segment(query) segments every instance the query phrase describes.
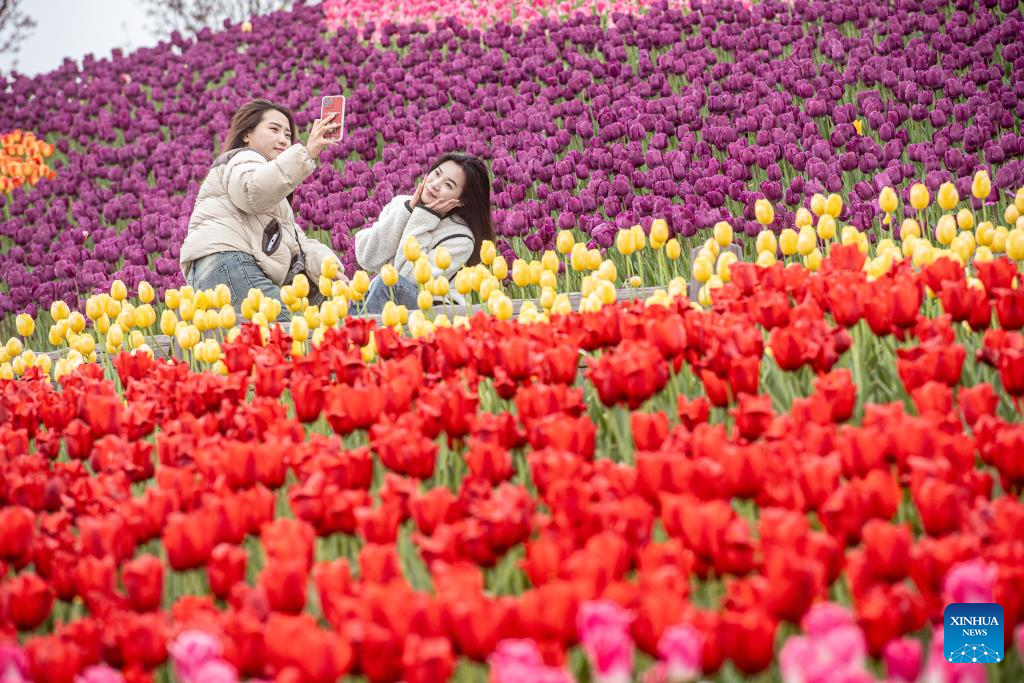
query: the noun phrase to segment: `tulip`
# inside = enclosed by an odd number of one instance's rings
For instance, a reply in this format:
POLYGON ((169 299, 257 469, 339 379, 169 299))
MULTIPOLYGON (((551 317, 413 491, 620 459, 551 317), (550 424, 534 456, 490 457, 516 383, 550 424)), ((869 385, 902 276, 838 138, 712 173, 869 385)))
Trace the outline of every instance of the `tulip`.
POLYGON ((919 182, 910 187, 910 203, 913 208, 919 211, 926 209, 930 202, 930 196, 927 187, 919 182))
POLYGON ((16 327, 18 334, 24 337, 30 337, 35 330, 35 322, 33 318, 27 314, 21 314, 16 317, 16 327))
POLYGON ((887 186, 882 189, 879 198, 879 206, 882 211, 887 214, 895 213, 898 207, 898 196, 892 187, 887 186))
POLYGON ((940 186, 937 194, 936 201, 941 208, 946 211, 952 211, 959 202, 959 195, 954 184, 950 182, 946 182, 940 186))
POLYGON ((992 190, 992 184, 988 172, 984 170, 979 170, 974 175, 971 186, 971 193, 976 199, 984 201, 988 198, 992 190))

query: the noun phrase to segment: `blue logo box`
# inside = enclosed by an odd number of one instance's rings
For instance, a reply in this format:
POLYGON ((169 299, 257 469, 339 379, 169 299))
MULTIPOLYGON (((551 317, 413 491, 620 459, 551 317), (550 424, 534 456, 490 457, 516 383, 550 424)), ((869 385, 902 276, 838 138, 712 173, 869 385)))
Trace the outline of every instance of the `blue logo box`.
POLYGON ((1004 611, 1001 605, 994 603, 951 603, 944 610, 944 656, 949 663, 1000 663, 1004 656, 1004 611))

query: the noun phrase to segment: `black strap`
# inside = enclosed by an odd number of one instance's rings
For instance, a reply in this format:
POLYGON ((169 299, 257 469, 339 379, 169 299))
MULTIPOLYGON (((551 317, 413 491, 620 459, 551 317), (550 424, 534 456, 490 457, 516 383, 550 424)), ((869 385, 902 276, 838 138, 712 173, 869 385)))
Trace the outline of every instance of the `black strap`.
POLYGON ((459 238, 465 238, 470 239, 471 243, 475 243, 475 240, 470 236, 461 233, 447 236, 443 238, 435 244, 431 246, 430 250, 432 251, 436 249, 444 243, 452 239, 459 238))

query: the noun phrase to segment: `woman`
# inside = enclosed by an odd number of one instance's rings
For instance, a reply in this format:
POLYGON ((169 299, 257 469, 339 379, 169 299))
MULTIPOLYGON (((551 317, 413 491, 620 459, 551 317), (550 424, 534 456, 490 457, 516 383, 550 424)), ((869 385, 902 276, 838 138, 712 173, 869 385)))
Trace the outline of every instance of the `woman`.
POLYGON ((336 256, 328 246, 306 236, 296 223, 289 201, 292 192, 315 170, 318 157, 331 141, 324 138, 341 125, 318 119, 314 122, 306 145, 297 142, 297 129, 292 112, 286 107, 258 98, 243 106, 233 115, 224 151, 214 162, 200 189, 180 254, 180 264, 186 280, 195 290, 212 288, 222 283, 227 284, 237 309, 252 287, 279 300, 281 286, 289 284, 298 273, 305 272, 313 287, 311 297, 318 294, 316 287, 324 260, 336 256))
MULTIPOLYGON (((358 232, 355 237, 356 260, 362 269, 378 274, 385 264, 393 264, 400 278, 390 289, 379 276, 375 277, 366 296, 366 311, 378 314, 389 299, 411 308, 416 307, 419 290, 413 275, 414 264, 405 259, 405 242, 414 237, 430 263, 433 277, 444 277, 451 281, 460 268, 478 264, 482 241, 494 239, 490 200, 491 181, 486 166, 479 158, 459 153, 448 153, 438 159, 412 195, 398 195, 387 204, 372 227, 358 232), (444 269, 437 267, 436 256, 442 246, 450 256, 450 264, 444 269)), ((449 296, 458 303, 464 303, 463 298, 451 287, 449 296)))

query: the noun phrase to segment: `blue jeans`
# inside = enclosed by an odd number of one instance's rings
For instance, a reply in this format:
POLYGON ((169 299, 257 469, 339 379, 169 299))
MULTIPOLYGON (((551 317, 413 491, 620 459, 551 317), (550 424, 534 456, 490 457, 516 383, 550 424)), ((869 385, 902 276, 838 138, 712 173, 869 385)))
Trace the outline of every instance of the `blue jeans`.
POLYGON ((386 302, 393 299, 396 304, 405 306, 411 310, 418 309, 417 299, 419 292, 419 288, 413 281, 401 276, 393 287, 386 286, 378 273, 371 281, 365 300, 366 314, 377 314, 381 313, 386 302))
MULTIPOLYGON (((185 281, 196 290, 214 289, 219 284, 226 284, 231 293, 231 301, 236 310, 240 312, 241 303, 248 295, 249 290, 254 288, 259 290, 266 296, 280 300, 281 288, 272 281, 259 266, 251 255, 237 251, 226 251, 209 255, 194 262, 185 281)), ((309 300, 311 304, 319 304, 324 300, 316 288, 317 283, 310 282, 309 300)), ((289 311, 285 307, 276 320, 285 321, 290 319, 289 311)))

